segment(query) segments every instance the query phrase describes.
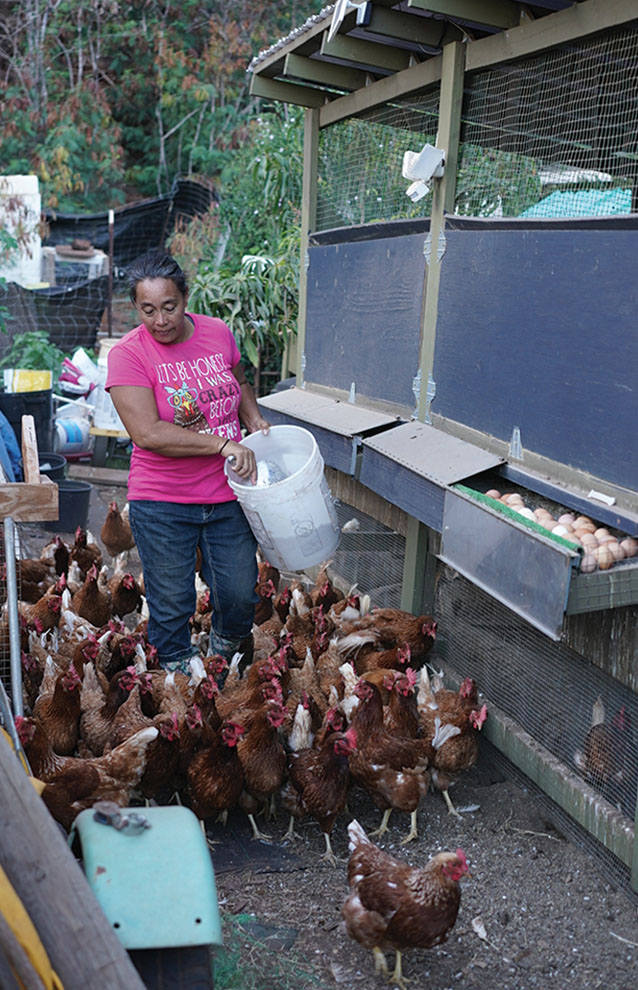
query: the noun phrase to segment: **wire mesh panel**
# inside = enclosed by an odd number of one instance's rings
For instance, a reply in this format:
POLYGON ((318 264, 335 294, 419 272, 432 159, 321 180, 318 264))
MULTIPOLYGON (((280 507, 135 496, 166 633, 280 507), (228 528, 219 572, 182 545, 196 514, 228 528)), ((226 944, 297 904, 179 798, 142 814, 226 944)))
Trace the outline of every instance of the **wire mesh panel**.
POLYGON ((316 231, 394 219, 430 216, 431 193, 414 204, 405 194, 410 181, 402 176, 403 153, 407 150, 420 151, 424 143, 435 143, 438 124, 439 91, 431 92, 380 107, 323 129, 320 133, 318 175, 316 231))
POLYGON ((360 593, 369 595, 373 607, 400 607, 402 575, 405 552, 405 538, 355 507, 337 500, 335 504, 342 535, 331 565, 331 573, 344 588, 355 585, 360 593))
MULTIPOLYGON (((437 654, 462 677, 471 676, 476 680, 480 690, 496 705, 572 771, 577 773, 632 824, 636 808, 638 773, 638 750, 636 746, 636 730, 638 726, 638 696, 563 643, 555 643, 447 566, 440 563, 437 574, 436 616, 439 623, 437 634, 437 654)), ((600 844, 590 837, 591 851, 597 856, 603 855, 600 844)), ((625 873, 623 864, 618 863, 619 875, 625 873)))
POLYGON ((456 202, 457 213, 476 216, 570 217, 630 213, 634 201, 638 166, 638 103, 634 97, 638 83, 638 26, 632 25, 522 60, 479 72, 466 81, 456 202))

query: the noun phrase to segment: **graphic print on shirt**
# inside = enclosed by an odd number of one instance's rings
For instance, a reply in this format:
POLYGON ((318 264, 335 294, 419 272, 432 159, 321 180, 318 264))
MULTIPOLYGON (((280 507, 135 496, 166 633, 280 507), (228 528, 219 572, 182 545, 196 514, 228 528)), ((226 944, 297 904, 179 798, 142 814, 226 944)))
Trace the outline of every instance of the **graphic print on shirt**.
POLYGON ((156 366, 158 380, 166 394, 166 400, 173 411, 172 418, 175 424, 194 432, 213 433, 233 439, 238 432, 234 424, 241 397, 240 388, 221 354, 213 354, 193 361, 169 362, 156 366))

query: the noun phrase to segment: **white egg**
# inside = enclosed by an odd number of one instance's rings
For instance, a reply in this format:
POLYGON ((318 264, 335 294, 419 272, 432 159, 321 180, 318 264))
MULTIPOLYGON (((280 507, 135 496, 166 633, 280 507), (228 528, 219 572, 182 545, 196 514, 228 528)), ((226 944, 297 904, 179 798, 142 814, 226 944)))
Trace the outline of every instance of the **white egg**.
POLYGON ((517 510, 519 514, 525 518, 533 520, 535 519, 534 512, 530 509, 524 506, 517 510))
POLYGON ((565 536, 569 531, 562 525, 558 523, 552 527, 552 533, 557 536, 565 536))

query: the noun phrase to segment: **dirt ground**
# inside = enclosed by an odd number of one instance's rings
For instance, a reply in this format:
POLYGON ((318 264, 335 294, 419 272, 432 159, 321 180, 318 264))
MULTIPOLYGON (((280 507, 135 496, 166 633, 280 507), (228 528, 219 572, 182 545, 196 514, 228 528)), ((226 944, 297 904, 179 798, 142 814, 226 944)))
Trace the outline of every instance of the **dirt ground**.
MULTIPOLYGON (((456 925, 443 947, 406 952, 402 966, 413 990, 452 990, 457 987, 487 990, 577 990, 634 990, 638 985, 638 902, 629 900, 591 858, 553 828, 535 797, 515 782, 504 779, 484 752, 475 768, 461 779, 451 793, 457 807, 469 809, 458 819, 449 815, 440 794, 430 794, 419 810, 419 838, 405 846, 398 844, 409 828, 409 816, 394 812, 388 833, 378 841, 388 852, 413 865, 421 864, 438 851, 462 847, 468 859, 473 879, 464 881, 461 905, 456 925)), ((261 828, 272 836, 272 842, 254 842, 242 813, 232 814, 225 830, 211 822, 208 827, 227 944, 217 963, 215 986, 220 990, 311 990, 387 988, 389 982, 375 975, 371 954, 347 937, 339 914, 346 895, 347 822, 355 816, 368 832, 377 827, 381 816, 365 793, 355 790, 349 797, 349 813, 337 821, 332 840, 338 863, 336 868, 321 858, 325 844, 318 826, 310 820, 296 824, 299 841, 281 844, 288 822, 284 811, 261 828)), ((94 486, 88 526, 98 536, 109 500, 125 504, 126 488, 94 486)), ((25 528, 31 550, 51 537, 36 527, 25 528)), ((386 955, 393 968, 393 954, 386 955)))

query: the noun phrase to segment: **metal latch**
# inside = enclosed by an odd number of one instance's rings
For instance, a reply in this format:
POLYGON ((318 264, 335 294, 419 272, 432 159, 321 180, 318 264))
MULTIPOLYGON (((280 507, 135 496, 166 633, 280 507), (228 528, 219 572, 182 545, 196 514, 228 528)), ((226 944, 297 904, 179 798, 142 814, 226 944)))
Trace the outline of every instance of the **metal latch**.
MULTIPOLYGON (((446 250, 446 239, 444 231, 440 229, 438 234, 437 243, 437 250, 436 261, 440 262, 444 255, 446 250)), ((431 262, 432 240, 432 235, 430 231, 425 239, 423 251, 427 266, 429 266, 431 262)))
POLYGON ((96 822, 100 824, 109 825, 120 831, 130 828, 130 830, 134 831, 151 828, 151 824, 145 816, 135 812, 129 812, 127 815, 123 814, 120 808, 115 802, 107 801, 99 801, 93 807, 94 813, 93 817, 96 822))

